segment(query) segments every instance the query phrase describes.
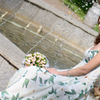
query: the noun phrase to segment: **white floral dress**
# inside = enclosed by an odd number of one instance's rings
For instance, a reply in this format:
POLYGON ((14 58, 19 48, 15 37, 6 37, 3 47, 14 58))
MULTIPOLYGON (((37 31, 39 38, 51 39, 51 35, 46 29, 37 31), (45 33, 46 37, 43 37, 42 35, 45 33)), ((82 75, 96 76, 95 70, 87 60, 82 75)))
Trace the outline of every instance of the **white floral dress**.
MULTIPOLYGON (((99 66, 95 69, 86 75, 80 76, 69 76, 71 77, 65 76, 57 75, 49 73, 48 71, 43 68, 40 68, 36 66, 32 66, 24 68, 20 68, 10 80, 8 86, 5 90, 0 92, 0 100, 79 100, 77 99, 84 100, 86 97, 86 95, 93 86, 96 79, 98 78, 100 70, 99 66)), ((97 50, 91 50, 89 49, 85 51, 85 56, 81 62, 73 68, 80 67, 84 65, 94 57, 99 51, 97 50)))

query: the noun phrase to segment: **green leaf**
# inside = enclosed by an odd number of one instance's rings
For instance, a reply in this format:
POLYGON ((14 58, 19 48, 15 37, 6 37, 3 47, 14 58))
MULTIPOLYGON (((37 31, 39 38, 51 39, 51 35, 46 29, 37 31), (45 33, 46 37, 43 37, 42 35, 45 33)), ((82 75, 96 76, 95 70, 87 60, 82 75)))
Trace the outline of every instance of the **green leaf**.
POLYGON ((57 76, 53 74, 54 78, 55 77, 57 76))
POLYGON ((22 89, 25 85, 26 89, 29 83, 29 79, 25 79, 25 81, 23 83, 22 89))
POLYGON ((36 74, 35 78, 31 79, 36 82, 37 78, 37 76, 36 74))
POLYGON ((52 89, 52 93, 53 93, 57 94, 56 89, 54 90, 53 86, 52 89))
POLYGON ((7 91, 2 91, 1 94, 2 99, 4 97, 4 93, 5 94, 9 95, 7 91))
POLYGON ((59 86, 60 85, 64 86, 66 84, 62 82, 59 82, 59 86))
POLYGON ((58 98, 59 98, 59 96, 55 96, 58 98))
POLYGON ((39 71, 44 72, 41 70, 41 66, 40 68, 39 66, 37 71, 39 71))
POLYGON ((53 93, 49 91, 49 94, 51 94, 53 93))
POLYGON ((77 93, 72 89, 71 92, 67 91, 64 92, 67 94, 68 94, 72 95, 77 93))
POLYGON ((75 80, 78 80, 77 76, 76 78, 75 76, 75 80))
POLYGON ((83 90, 81 90, 81 94, 80 92, 79 97, 83 96, 83 90))
POLYGON ((15 97, 14 94, 11 100, 18 100, 19 94, 19 92, 15 97))
POLYGON ((81 82, 79 81, 75 81, 74 84, 81 82))
POLYGON ((50 85, 50 78, 48 81, 50 85))
MULTIPOLYGON (((9 100, 9 98, 5 97, 4 100, 9 100)), ((2 100, 1 98, 0 100, 2 100)))
POLYGON ((45 74, 49 72, 50 71, 45 70, 47 71, 44 72, 45 74))
POLYGON ((57 94, 56 89, 54 90, 53 86, 51 91, 49 91, 49 95, 50 94, 54 93, 57 94))
POLYGON ((48 80, 48 79, 44 81, 44 84, 46 84, 48 80))
POLYGON ((88 63, 87 59, 85 59, 85 62, 88 63))
POLYGON ((43 78, 39 77, 39 80, 42 85, 42 79, 43 78))
POLYGON ((83 83, 81 84, 86 85, 86 83, 83 83))
POLYGON ((47 98, 47 95, 46 95, 42 97, 42 100, 43 100, 47 98))
POLYGON ((19 98, 19 92, 16 96, 16 98, 19 98))
POLYGON ((70 100, 70 96, 68 94, 68 100, 70 100))
POLYGON ((55 89, 54 93, 57 94, 56 90, 55 89))
POLYGON ((49 94, 52 94, 53 92, 53 88, 50 92, 49 90, 49 94))
POLYGON ((27 100, 32 100, 29 98, 27 98, 27 100))
POLYGON ((12 99, 10 100, 17 100, 15 96, 13 95, 12 99))
POLYGON ((21 97, 17 100, 21 100, 25 97, 21 97))
POLYGON ((54 77, 52 75, 49 80, 50 80, 50 83, 51 81, 54 85, 54 77))
POLYGON ((85 95, 87 92, 87 87, 85 90, 85 95))
POLYGON ((52 94, 54 92, 54 88, 52 86, 52 94))
POLYGON ((90 88, 94 87, 92 86, 91 84, 90 88))

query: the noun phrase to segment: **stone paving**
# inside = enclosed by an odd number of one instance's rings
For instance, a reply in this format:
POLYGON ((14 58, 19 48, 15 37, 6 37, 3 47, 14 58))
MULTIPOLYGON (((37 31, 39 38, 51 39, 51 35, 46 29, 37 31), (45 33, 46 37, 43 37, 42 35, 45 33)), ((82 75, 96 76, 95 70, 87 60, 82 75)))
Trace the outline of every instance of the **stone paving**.
POLYGON ((0 91, 4 90, 7 86, 9 80, 17 70, 12 66, 8 63, 10 62, 7 62, 4 58, 0 56, 0 91))
POLYGON ((7 86, 9 80, 17 70, 19 68, 23 66, 21 63, 25 55, 25 53, 24 53, 16 46, 3 35, 0 33, 0 91, 4 90, 7 86))

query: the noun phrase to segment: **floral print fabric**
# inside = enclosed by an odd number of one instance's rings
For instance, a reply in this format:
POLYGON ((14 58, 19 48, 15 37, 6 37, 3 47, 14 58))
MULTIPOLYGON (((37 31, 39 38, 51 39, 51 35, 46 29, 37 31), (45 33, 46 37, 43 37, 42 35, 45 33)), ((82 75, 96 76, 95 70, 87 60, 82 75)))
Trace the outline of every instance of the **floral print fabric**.
MULTIPOLYGON (((48 71, 43 68, 42 68, 35 66, 30 66, 30 67, 23 68, 25 67, 19 69, 10 80, 8 85, 6 89, 5 90, 0 92, 0 100, 79 100, 77 99, 84 100, 86 97, 86 95, 93 86, 95 81, 98 77, 99 73, 97 72, 100 70, 98 66, 97 68, 86 75, 80 76, 72 76, 68 77, 66 76, 57 75, 49 73, 48 71), (95 76, 94 74, 95 72, 95 76)), ((85 56, 81 62, 74 67, 74 68, 83 66, 84 65, 89 61, 99 52, 98 50, 94 50, 94 51, 88 49, 85 53, 85 56)))

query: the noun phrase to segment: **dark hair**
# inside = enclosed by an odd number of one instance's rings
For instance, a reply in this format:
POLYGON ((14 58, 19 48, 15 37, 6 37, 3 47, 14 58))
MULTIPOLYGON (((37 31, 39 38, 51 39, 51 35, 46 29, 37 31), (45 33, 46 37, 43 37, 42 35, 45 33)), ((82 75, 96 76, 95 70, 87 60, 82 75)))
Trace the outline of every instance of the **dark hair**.
MULTIPOLYGON (((94 42, 95 45, 99 43, 100 41, 100 32, 99 34, 96 38, 94 42)), ((98 19, 98 24, 100 24, 100 20, 99 22, 100 18, 100 15, 98 19)))
POLYGON ((95 45, 99 43, 100 41, 100 33, 96 38, 94 42, 95 45))
POLYGON ((99 22, 100 19, 100 15, 97 22, 99 25, 100 21, 99 22))

